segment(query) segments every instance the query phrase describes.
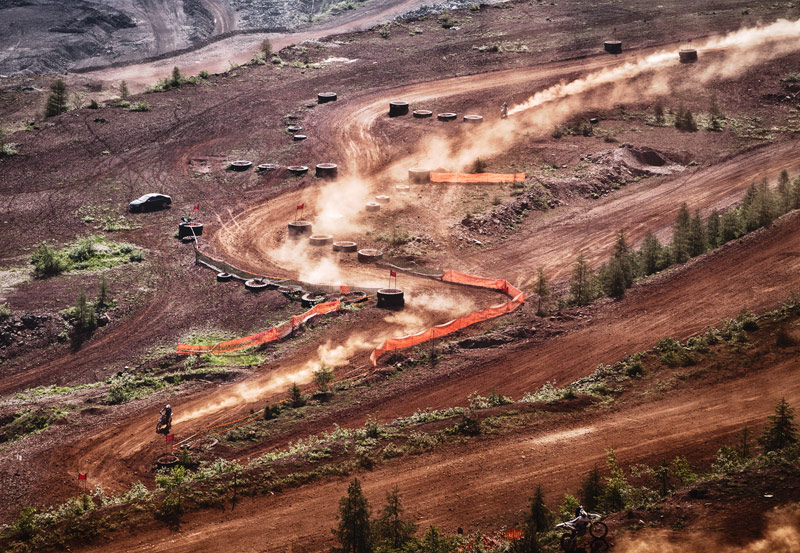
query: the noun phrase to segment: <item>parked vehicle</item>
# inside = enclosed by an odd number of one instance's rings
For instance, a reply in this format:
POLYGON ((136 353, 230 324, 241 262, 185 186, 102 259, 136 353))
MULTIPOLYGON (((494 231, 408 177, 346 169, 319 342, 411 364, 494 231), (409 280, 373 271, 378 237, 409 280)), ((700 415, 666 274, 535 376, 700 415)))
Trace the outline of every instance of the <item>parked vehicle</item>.
POLYGON ((136 212, 147 211, 164 208, 171 205, 172 201, 170 196, 157 193, 149 193, 129 203, 129 210, 132 212, 136 212))

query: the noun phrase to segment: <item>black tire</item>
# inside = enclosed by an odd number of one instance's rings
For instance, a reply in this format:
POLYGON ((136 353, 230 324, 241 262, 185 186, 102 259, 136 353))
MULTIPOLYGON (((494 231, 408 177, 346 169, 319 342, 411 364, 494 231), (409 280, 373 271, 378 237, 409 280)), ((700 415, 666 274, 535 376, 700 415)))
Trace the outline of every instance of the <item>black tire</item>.
POLYGON ((563 534, 560 539, 560 545, 563 551, 567 553, 574 553, 577 549, 577 539, 574 534, 563 534))
POLYGON ((598 538, 604 538, 608 533, 608 528, 606 524, 602 521, 598 521, 591 524, 589 528, 589 532, 593 537, 598 538))
POLYGON ((439 121, 448 122, 453 121, 457 119, 457 115, 456 113, 448 112, 443 112, 445 113, 441 113, 437 114, 437 118, 439 121))
POLYGON ((388 309, 402 309, 404 306, 404 295, 403 291, 399 289, 388 288, 386 289, 381 289, 377 290, 377 307, 388 309))
POLYGON ((310 308, 317 304, 325 301, 326 295, 310 292, 303 295, 301 299, 301 302, 304 307, 310 308))
POLYGON ((192 236, 185 236, 181 238, 182 243, 186 244, 190 244, 194 242, 195 240, 196 239, 192 236))
POLYGON ((302 288, 297 287, 279 286, 277 290, 286 296, 289 300, 298 300, 302 297, 303 292, 302 288))
POLYGON ((602 553, 608 551, 610 547, 608 543, 605 538, 601 538, 591 541, 589 548, 591 553, 602 553))
POLYGON ((322 104, 334 101, 337 101, 338 98, 336 92, 322 92, 317 94, 318 100, 318 104, 322 104))
POLYGON ((378 195, 374 197, 376 201, 381 204, 388 204, 390 201, 390 196, 386 195, 378 195))
POLYGON ((389 103, 389 116, 394 117, 406 115, 409 113, 409 103, 402 101, 394 101, 389 103))
POLYGON ((358 261, 364 263, 369 263, 374 262, 382 258, 383 253, 379 250, 375 249, 362 249, 358 251, 358 261))
POLYGON ((681 49, 679 52, 679 59, 680 63, 695 63, 698 59, 698 55, 697 50, 693 49, 681 49))
POLYGON ((294 141, 302 141, 307 139, 308 138, 307 135, 303 134, 294 134, 292 138, 293 138, 294 141))
POLYGON ((314 246, 326 246, 332 244, 333 240, 333 235, 327 234, 321 234, 317 235, 311 235, 309 238, 309 245, 314 246))
POLYGON ((414 110, 412 114, 414 118, 427 118, 432 117, 433 113, 431 110, 414 110))
POLYGON ((307 166, 288 166, 287 169, 291 174, 297 176, 301 176, 307 173, 309 169, 307 166))
POLYGON ((315 177, 320 178, 334 180, 338 177, 338 168, 336 164, 332 163, 321 163, 316 165, 315 170, 316 168, 315 177))
POLYGON ((409 179, 411 182, 418 183, 426 183, 430 182, 430 175, 431 171, 429 169, 419 168, 410 168, 408 171, 409 179))
POLYGON ((269 285, 268 281, 264 279, 250 279, 245 282, 245 289, 255 292, 259 292, 268 289, 269 285))
POLYGON ((298 125, 291 125, 287 126, 287 131, 290 133, 294 134, 299 132, 303 130, 303 127, 302 127, 298 125))
POLYGON ((332 247, 333 251, 341 252, 346 253, 354 253, 358 251, 357 244, 351 241, 337 241, 332 243, 332 247))
POLYGON ((305 235, 312 235, 312 226, 311 222, 303 220, 296 220, 288 223, 288 233, 290 238, 298 238, 305 235))
POLYGON ((161 468, 174 466, 178 464, 179 460, 177 456, 171 454, 167 454, 159 457, 156 462, 156 465, 161 468))
POLYGON ((257 169, 261 172, 268 172, 278 170, 279 166, 275 164, 258 164, 257 169))
POLYGON ((365 204, 365 210, 368 212, 375 212, 380 211, 380 204, 376 202, 369 202, 365 204))
POLYGON ((620 54, 622 51, 622 45, 621 41, 604 41, 604 50, 609 53, 614 54, 620 54))
POLYGON ((247 160, 235 160, 230 162, 229 166, 231 170, 236 171, 244 171, 248 169, 252 166, 252 162, 247 160))
POLYGON ((479 124, 483 122, 483 117, 479 115, 464 115, 462 119, 464 123, 477 124, 479 124))
POLYGON ((203 231, 203 224, 194 222, 189 223, 180 223, 178 227, 179 238, 188 237, 198 236, 202 235, 203 231))
POLYGON ((227 282, 232 280, 233 276, 233 275, 230 274, 225 272, 221 272, 216 275, 216 277, 217 281, 222 282, 227 282))

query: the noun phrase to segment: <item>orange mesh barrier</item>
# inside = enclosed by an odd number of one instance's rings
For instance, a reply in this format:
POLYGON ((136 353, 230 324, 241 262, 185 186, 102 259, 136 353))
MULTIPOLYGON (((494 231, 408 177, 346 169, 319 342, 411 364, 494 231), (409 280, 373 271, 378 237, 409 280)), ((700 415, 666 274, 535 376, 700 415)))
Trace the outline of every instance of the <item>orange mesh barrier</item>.
POLYGON ((442 279, 444 281, 498 290, 510 296, 512 299, 500 305, 492 306, 459 318, 449 322, 426 329, 416 334, 395 338, 390 338, 373 351, 370 357, 373 367, 377 365, 377 359, 386 352, 409 347, 440 337, 453 333, 473 324, 495 318, 515 310, 524 303, 524 293, 513 286, 505 280, 496 280, 483 278, 454 271, 444 271, 442 279))
POLYGON ((244 349, 286 337, 296 328, 314 316, 340 310, 340 300, 335 301, 317 304, 305 313, 292 317, 291 321, 256 334, 210 345, 201 345, 181 344, 177 345, 177 354, 228 353, 244 349))
POLYGON ((436 183, 506 183, 523 182, 526 177, 525 173, 506 174, 492 173, 476 173, 472 174, 456 173, 430 173, 430 181, 436 183))

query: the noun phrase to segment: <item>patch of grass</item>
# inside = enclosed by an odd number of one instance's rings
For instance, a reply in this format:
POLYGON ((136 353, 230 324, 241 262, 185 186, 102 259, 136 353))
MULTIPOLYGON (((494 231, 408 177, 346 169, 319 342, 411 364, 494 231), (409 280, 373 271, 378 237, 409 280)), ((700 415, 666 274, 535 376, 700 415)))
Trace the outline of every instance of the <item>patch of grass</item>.
POLYGON ((529 51, 529 47, 523 42, 519 40, 514 41, 499 41, 477 46, 473 45, 472 49, 482 52, 497 53, 521 53, 529 51))
MULTIPOLYGON (((234 366, 243 367, 261 364, 266 361, 266 355, 258 352, 253 349, 247 349, 236 352, 226 353, 210 353, 187 357, 187 364, 192 364, 199 361, 206 365, 214 367, 229 367, 234 366)), ((232 334, 212 331, 213 332, 194 333, 185 338, 182 343, 194 345, 210 345, 236 338, 232 334)))
POLYGON ((46 409, 30 409, 21 411, 17 413, 13 420, 0 427, 0 442, 6 442, 15 440, 26 435, 42 431, 50 426, 51 424, 65 415, 63 410, 56 408, 50 408, 46 409))
POLYGON ((94 270, 112 267, 134 261, 140 261, 144 258, 141 250, 129 243, 109 241, 102 235, 90 235, 77 240, 66 249, 66 254, 72 263, 72 267, 77 270, 94 270))
POLYGON ((129 107, 129 111, 136 112, 147 112, 151 110, 149 103, 145 101, 140 101, 134 104, 129 107))

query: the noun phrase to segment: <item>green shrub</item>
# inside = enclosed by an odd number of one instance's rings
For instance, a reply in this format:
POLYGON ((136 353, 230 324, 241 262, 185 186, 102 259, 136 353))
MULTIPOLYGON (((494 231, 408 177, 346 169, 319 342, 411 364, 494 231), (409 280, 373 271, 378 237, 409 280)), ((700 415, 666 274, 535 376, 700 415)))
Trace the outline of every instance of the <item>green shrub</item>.
POLYGON ((204 80, 209 78, 209 74, 208 71, 204 70, 199 72, 198 77, 199 77, 204 80))
POLYGON ((100 106, 96 99, 91 99, 91 100, 88 106, 88 109, 99 109, 100 106))
POLYGON ((34 276, 37 278, 47 278, 58 275, 68 270, 71 264, 68 258, 61 253, 56 251, 46 243, 42 243, 38 247, 36 251, 31 258, 31 262, 34 266, 34 276))
POLYGON ((143 261, 143 253, 142 251, 138 249, 134 249, 129 255, 129 260, 132 262, 139 262, 143 261))
POLYGON ((151 110, 149 103, 145 101, 140 101, 131 105, 129 109, 130 111, 139 112, 146 112, 151 110))
POLYGON ((128 108, 132 105, 131 104, 129 101, 125 100, 121 100, 114 105, 117 107, 124 108, 128 108))
POLYGON ((4 304, 0 304, 0 321, 6 320, 7 319, 11 317, 12 313, 12 312, 7 303, 2 303, 4 304))

